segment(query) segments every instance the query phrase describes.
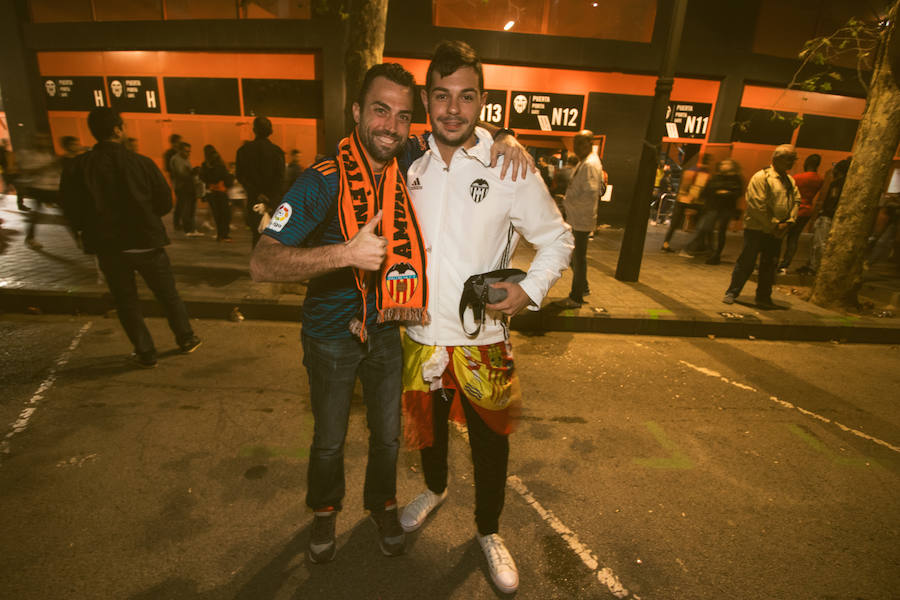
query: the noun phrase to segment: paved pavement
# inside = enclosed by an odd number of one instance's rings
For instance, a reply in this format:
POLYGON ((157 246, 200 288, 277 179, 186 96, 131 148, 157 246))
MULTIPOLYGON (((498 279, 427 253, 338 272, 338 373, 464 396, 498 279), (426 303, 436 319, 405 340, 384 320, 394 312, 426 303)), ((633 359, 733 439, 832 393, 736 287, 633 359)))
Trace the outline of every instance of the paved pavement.
MULTIPOLYGON (((892 264, 881 264, 868 273, 861 294, 872 305, 863 314, 849 315, 821 308, 801 299, 813 281, 794 274, 778 277, 774 299, 784 310, 763 311, 752 305, 754 282, 749 282, 738 304, 728 306, 720 303, 741 244, 740 234, 729 234, 722 265, 706 265, 701 258, 689 258, 659 252, 666 227, 650 224, 638 283, 623 283, 614 278, 622 231, 614 228, 598 230, 588 249, 588 277, 591 293, 580 309, 560 310, 551 303, 566 296, 571 284, 571 271, 567 271, 551 291, 542 310, 514 318, 512 328, 525 331, 570 331, 703 337, 707 336, 788 340, 826 340, 875 343, 900 343, 900 274, 892 264)), ((48 208, 37 229, 37 239, 45 246, 38 252, 23 245, 25 216, 16 209, 14 196, 0 196, 0 215, 8 244, 0 268, 0 309, 13 312, 102 313, 112 308, 112 302, 91 256, 84 255, 74 245, 57 210, 48 208)), ((172 245, 168 247, 179 291, 185 299, 192 318, 229 318, 236 309, 246 318, 297 321, 306 287, 302 284, 262 284, 252 282, 248 274, 249 234, 236 210, 234 243, 217 243, 213 236, 189 239, 178 233, 171 233, 172 245)), ((523 242, 513 260, 513 266, 526 267, 534 252, 523 242)), ((148 317, 160 313, 148 290, 140 284, 148 317)), ((804 234, 793 267, 805 263, 810 238, 804 234)), ((688 234, 679 232, 672 242, 677 249, 687 241, 688 234)), ((199 209, 199 222, 211 222, 205 210, 199 209)))

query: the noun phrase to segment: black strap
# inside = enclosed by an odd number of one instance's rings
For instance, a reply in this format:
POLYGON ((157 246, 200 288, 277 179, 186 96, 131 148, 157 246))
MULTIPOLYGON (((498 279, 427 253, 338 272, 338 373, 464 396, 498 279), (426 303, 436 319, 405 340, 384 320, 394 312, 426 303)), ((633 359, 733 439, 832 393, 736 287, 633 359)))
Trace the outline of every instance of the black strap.
MULTIPOLYGON (((487 298, 479 298, 473 292, 473 287, 471 284, 479 279, 482 286, 485 273, 481 274, 471 276, 464 285, 463 291, 461 295, 459 309, 459 316, 462 327, 466 335, 470 337, 477 337, 481 330, 484 324, 486 311, 484 307, 487 298), (473 317, 477 324, 474 333, 467 331, 464 320, 464 314, 466 307, 471 304, 473 312, 473 317)), ((511 258, 510 253, 511 242, 514 232, 514 228, 511 223, 509 226, 506 246, 498 264, 497 270, 507 269, 511 258)), ((504 331, 508 333, 505 315, 502 321, 504 331)))

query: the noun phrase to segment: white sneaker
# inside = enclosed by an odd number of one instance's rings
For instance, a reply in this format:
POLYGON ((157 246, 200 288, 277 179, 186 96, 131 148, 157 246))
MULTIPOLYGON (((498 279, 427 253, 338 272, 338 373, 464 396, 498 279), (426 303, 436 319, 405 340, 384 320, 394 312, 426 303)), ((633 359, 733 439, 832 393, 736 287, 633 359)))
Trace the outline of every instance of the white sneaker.
POLYGON ((405 507, 400 518, 400 522, 402 527, 405 532, 411 532, 417 530, 423 523, 429 514, 445 500, 448 494, 448 489, 446 489, 439 495, 427 489, 405 507))
POLYGON ((484 553, 488 563, 492 579, 497 588, 505 593, 511 593, 517 590, 519 582, 518 571, 514 561, 506 547, 502 538, 497 534, 490 534, 485 536, 477 535, 477 539, 484 553))

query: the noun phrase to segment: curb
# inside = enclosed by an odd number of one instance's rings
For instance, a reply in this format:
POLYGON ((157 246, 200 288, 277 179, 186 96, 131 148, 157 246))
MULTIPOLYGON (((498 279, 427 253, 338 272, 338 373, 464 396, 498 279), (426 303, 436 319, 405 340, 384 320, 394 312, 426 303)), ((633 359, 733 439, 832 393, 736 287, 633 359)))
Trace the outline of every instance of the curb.
MULTIPOLYGON (((751 319, 735 321, 716 316, 687 318, 669 317, 652 318, 644 316, 581 316, 544 310, 517 316, 511 320, 511 329, 525 333, 566 332, 688 337, 710 337, 783 341, 831 341, 847 343, 900 344, 900 326, 873 326, 844 321, 835 324, 823 323, 809 317, 806 322, 784 323, 763 322, 751 319)), ((7 312, 26 313, 36 309, 45 314, 105 314, 114 308, 110 293, 92 292, 74 293, 19 289, 15 290, 0 290, 0 309, 7 312)), ((227 319, 236 306, 246 319, 301 322, 301 303, 281 303, 261 298, 223 299, 203 299, 186 297, 185 301, 191 318, 227 319)), ((164 316, 158 303, 150 297, 141 297, 140 304, 145 316, 154 317, 164 316)))

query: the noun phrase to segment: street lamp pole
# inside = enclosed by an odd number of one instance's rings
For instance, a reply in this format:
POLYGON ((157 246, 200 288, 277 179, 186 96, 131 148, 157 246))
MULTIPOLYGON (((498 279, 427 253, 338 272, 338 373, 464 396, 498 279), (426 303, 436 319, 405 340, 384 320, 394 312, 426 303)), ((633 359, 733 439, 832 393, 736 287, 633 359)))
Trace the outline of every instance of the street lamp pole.
POLYGON ((667 43, 656 85, 649 124, 643 145, 635 193, 629 209, 615 277, 618 281, 637 282, 639 276, 650 210, 649 201, 652 191, 658 158, 659 149, 665 129, 665 118, 674 78, 675 65, 679 49, 687 5, 687 0, 675 0, 673 12, 669 26, 667 43))

